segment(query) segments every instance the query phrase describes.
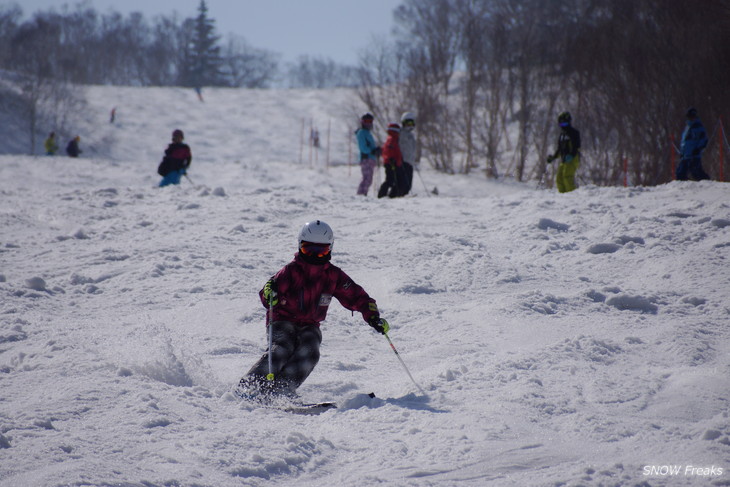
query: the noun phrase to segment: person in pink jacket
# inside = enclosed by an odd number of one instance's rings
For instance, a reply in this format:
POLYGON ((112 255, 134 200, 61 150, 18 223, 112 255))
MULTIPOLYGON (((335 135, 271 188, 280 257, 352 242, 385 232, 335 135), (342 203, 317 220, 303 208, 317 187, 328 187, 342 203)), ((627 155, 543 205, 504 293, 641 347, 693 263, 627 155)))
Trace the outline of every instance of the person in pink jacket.
POLYGON ((328 307, 333 296, 348 310, 360 312, 364 320, 377 331, 385 335, 389 329, 389 324, 381 317, 375 300, 338 267, 330 263, 334 235, 329 225, 320 219, 304 224, 300 232, 298 240, 299 250, 294 259, 273 276, 259 292, 261 302, 267 310, 267 325, 270 329, 270 347, 239 382, 237 393, 242 397, 266 401, 278 395, 294 396, 296 390, 308 377, 318 362, 320 355, 319 349, 322 339, 320 324, 326 317, 328 307))

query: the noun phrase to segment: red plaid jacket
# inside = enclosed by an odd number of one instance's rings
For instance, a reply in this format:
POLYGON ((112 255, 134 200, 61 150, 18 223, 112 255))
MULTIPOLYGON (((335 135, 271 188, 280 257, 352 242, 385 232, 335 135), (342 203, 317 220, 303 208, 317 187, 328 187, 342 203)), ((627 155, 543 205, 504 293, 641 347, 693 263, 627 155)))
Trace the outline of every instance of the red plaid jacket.
MULTIPOLYGON (((366 322, 373 316, 378 314, 376 302, 341 269, 330 263, 319 265, 307 263, 297 254, 294 260, 281 269, 274 277, 279 303, 273 308, 273 321, 289 321, 299 325, 319 324, 326 316, 332 297, 336 298, 346 309, 360 312, 366 322)), ((269 308, 261 288, 259 295, 264 308, 269 308)))

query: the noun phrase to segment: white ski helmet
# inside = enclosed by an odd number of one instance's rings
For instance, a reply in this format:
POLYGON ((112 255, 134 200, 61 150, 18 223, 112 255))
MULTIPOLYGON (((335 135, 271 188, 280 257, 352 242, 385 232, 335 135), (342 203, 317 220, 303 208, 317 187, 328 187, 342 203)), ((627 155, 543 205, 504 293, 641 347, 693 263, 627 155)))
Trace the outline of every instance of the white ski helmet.
POLYGON ((324 244, 329 244, 331 249, 333 247, 334 239, 334 235, 330 226, 326 223, 320 220, 317 220, 306 223, 299 232, 298 241, 299 248, 302 242, 308 242, 324 244))
POLYGON ((401 124, 407 120, 411 120, 415 122, 416 117, 415 116, 412 112, 404 112, 401 116, 401 124))

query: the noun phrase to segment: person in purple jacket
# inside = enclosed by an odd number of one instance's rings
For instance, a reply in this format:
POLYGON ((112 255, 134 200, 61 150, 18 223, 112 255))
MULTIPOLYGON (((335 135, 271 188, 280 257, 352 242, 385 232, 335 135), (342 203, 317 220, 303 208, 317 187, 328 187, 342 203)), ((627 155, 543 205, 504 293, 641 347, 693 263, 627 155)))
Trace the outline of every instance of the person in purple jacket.
POLYGON ((366 322, 378 332, 384 334, 389 331, 389 324, 381 317, 375 300, 338 267, 330 263, 334 235, 329 225, 320 219, 305 224, 299 233, 298 242, 299 250, 294 259, 273 276, 258 293, 263 306, 268 309, 267 318, 270 340, 269 348, 240 381, 236 393, 243 397, 266 401, 276 396, 295 396, 295 391, 306 379, 319 361, 322 336, 319 324, 326 318, 328 307, 333 296, 348 310, 360 312, 366 322))

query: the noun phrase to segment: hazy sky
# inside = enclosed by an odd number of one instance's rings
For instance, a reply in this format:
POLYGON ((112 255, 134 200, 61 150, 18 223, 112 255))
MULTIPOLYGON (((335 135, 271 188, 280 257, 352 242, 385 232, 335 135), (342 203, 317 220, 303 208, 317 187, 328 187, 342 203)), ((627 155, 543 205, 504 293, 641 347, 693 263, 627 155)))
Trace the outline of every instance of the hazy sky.
MULTIPOLYGON (((336 62, 353 65, 357 64, 359 51, 366 49, 374 37, 388 37, 393 24, 392 13, 402 0, 207 0, 209 16, 215 20, 218 34, 224 37, 230 33, 243 36, 253 47, 266 49, 280 53, 283 61, 294 61, 300 55, 318 56, 332 59, 336 62)), ((195 16, 200 0, 86 0, 88 4, 102 14, 112 10, 125 14, 139 10, 149 19, 159 14, 170 14, 176 11, 182 18, 195 16)), ((15 3, 21 6, 26 17, 38 10, 60 9, 65 5, 73 7, 79 2, 75 0, 0 0, 0 6, 15 3)))

